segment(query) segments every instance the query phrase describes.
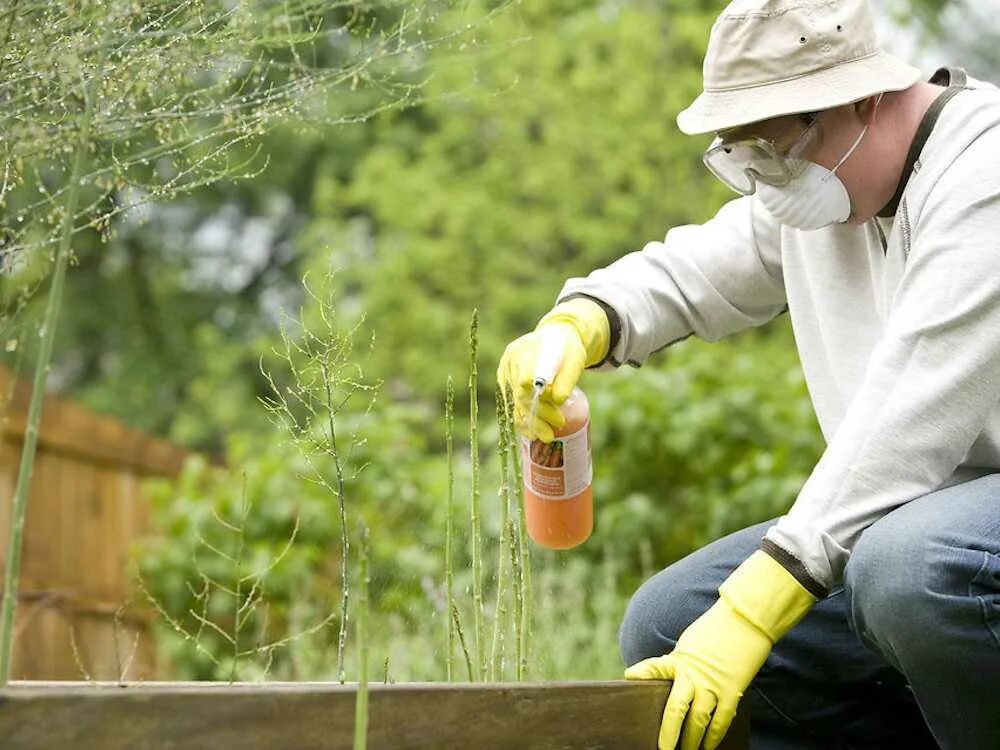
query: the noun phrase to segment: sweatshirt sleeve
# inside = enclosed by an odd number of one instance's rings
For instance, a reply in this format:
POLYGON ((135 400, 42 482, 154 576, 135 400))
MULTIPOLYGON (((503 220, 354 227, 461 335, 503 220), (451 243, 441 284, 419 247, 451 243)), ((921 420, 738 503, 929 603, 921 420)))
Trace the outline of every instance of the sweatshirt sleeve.
POLYGON ((864 380, 827 448, 790 510, 766 534, 761 546, 815 595, 821 597, 842 580, 845 565, 863 530, 896 507, 945 485, 963 461, 1000 401, 1000 159, 997 138, 979 138, 959 157, 931 190, 912 226, 911 245, 901 282, 896 291, 883 335, 868 362, 864 380))
POLYGON ((611 325, 611 347, 603 367, 616 366, 626 362, 638 367, 653 353, 693 334, 707 340, 716 340, 740 330, 763 324, 785 310, 786 302, 780 264, 779 225, 749 197, 730 201, 708 223, 672 228, 662 242, 650 242, 640 251, 633 252, 584 278, 569 279, 558 296, 560 301, 581 295, 597 300, 608 314, 611 325))

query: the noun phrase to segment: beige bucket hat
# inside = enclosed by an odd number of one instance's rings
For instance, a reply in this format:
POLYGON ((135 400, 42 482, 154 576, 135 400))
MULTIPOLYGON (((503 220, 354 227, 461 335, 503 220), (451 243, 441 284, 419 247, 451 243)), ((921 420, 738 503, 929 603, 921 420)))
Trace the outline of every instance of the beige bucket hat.
POLYGON ((898 60, 879 49, 867 0, 736 0, 730 3, 713 25, 703 68, 704 92, 677 117, 678 127, 688 135, 722 130, 783 115, 827 109, 857 101, 881 92, 903 90, 920 80, 922 71, 898 60))

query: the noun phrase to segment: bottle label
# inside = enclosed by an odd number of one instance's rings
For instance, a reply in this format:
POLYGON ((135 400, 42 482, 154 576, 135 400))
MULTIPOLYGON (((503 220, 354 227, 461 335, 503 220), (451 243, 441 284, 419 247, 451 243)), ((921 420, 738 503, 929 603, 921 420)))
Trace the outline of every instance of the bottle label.
POLYGON ((585 490, 592 483, 592 466, 590 448, 589 418, 580 429, 568 435, 558 437, 549 443, 521 437, 522 463, 525 484, 534 493, 545 500, 563 500, 573 498, 585 490))

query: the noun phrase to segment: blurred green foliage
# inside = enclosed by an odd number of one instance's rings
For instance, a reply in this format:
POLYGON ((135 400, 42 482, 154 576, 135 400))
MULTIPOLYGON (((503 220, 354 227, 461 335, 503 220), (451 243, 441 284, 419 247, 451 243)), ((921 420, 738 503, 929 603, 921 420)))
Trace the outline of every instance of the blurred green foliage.
MULTIPOLYGON (((301 292, 300 276, 336 270, 338 311, 346 327, 362 323, 375 337, 374 351, 358 350, 367 376, 385 383, 373 412, 352 424, 360 473, 347 486, 348 501, 371 525, 372 649, 388 657, 392 679, 442 679, 445 636, 443 575, 446 480, 442 411, 446 378, 465 383, 469 314, 479 308, 482 414, 492 416, 492 371, 505 344, 536 323, 568 276, 581 275, 663 235, 670 226, 707 219, 729 196, 700 165, 704 140, 680 136, 673 118, 700 91, 702 55, 711 23, 722 3, 693 0, 540 0, 516 5, 481 30, 480 53, 444 48, 425 100, 417 106, 325 133, 290 126, 265 140, 271 166, 255 181, 213 187, 190 200, 153 208, 141 222, 123 223, 106 247, 80 245, 54 376, 89 405, 204 451, 225 456, 229 471, 194 462, 177 485, 161 484, 154 495, 164 538, 139 550, 144 582, 173 617, 189 618, 197 572, 192 553, 240 503, 244 486, 254 509, 245 532, 255 560, 278 556, 299 517, 296 543, 267 576, 268 627, 276 634, 301 632, 337 607, 339 528, 334 499, 303 477, 302 458, 267 420, 256 400, 267 392, 260 365, 284 382, 273 355, 281 312, 312 304, 301 292)), ((538 570, 532 678, 619 677, 616 628, 630 592, 655 569, 728 532, 779 514, 789 505, 823 449, 785 318, 764 328, 712 346, 689 339, 637 370, 587 374, 582 384, 591 401, 595 464, 596 529, 591 541, 570 553, 532 552, 538 570)), ((330 627, 241 667, 240 675, 301 679, 333 676, 336 628, 330 627)), ((163 624, 161 640, 179 677, 227 678, 231 664, 214 664, 163 624)), ((499 511, 489 489, 496 487, 495 428, 484 418, 482 436, 488 560, 496 560, 499 511)), ((460 566, 468 562, 468 453, 458 470, 460 566)), ((470 574, 463 568, 455 575, 468 637, 470 574)))

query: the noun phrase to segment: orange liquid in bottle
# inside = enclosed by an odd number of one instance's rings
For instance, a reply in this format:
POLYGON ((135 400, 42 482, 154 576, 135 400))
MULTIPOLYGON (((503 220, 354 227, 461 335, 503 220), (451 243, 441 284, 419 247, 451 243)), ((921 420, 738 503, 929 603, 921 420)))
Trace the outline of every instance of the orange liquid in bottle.
POLYGON ((555 432, 555 439, 550 443, 522 438, 522 467, 528 535, 538 544, 547 548, 561 550, 579 545, 589 537, 593 529, 592 473, 589 426, 589 405, 582 391, 575 389, 561 408, 566 420, 565 426, 555 432))

